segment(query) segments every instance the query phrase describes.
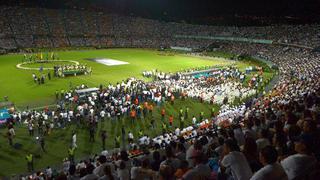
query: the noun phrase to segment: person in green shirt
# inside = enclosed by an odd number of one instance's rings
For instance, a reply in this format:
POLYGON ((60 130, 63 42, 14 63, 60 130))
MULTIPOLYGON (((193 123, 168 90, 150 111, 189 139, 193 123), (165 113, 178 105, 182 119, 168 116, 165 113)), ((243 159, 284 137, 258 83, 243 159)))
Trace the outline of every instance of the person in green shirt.
POLYGON ((27 165, 28 172, 30 172, 34 171, 33 160, 33 154, 29 153, 31 154, 26 155, 27 165))
POLYGON ((57 89, 55 92, 56 101, 57 100, 59 99, 59 93, 57 89))
POLYGON ((185 117, 183 118, 188 119, 189 109, 188 105, 185 110, 185 117))
POLYGON ((201 122, 203 120, 204 116, 204 112, 202 111, 201 110, 200 115, 199 121, 201 122))
POLYGON ((184 121, 185 121, 184 117, 181 117, 180 120, 180 129, 183 129, 184 127, 184 121))
POLYGON ((211 117, 214 117, 215 113, 215 108, 213 106, 211 109, 211 117))
POLYGON ((63 100, 64 98, 65 91, 62 89, 60 92, 60 99, 63 100))
POLYGON ((119 135, 115 137, 115 148, 120 148, 120 136, 119 135))
POLYGON ((75 162, 74 161, 75 151, 75 147, 70 146, 68 150, 68 156, 71 163, 75 162))
POLYGON ((180 108, 179 113, 179 117, 180 119, 183 115, 183 110, 184 109, 180 108))
POLYGON ((167 129, 167 125, 164 123, 162 123, 162 130, 163 134, 166 133, 167 129))

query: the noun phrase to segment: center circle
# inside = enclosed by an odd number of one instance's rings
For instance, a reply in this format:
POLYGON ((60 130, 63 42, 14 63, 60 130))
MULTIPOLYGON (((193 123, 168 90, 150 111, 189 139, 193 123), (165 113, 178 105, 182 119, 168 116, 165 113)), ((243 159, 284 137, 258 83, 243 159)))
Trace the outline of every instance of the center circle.
MULTIPOLYGON (((32 64, 44 64, 53 62, 57 63, 55 62, 62 62, 71 63, 77 65, 81 64, 77 61, 71 60, 37 60, 35 61, 23 62, 16 65, 16 66, 18 69, 29 70, 39 70, 39 67, 25 67, 25 65, 32 64)), ((54 70, 54 68, 52 67, 44 67, 43 70, 54 70)))

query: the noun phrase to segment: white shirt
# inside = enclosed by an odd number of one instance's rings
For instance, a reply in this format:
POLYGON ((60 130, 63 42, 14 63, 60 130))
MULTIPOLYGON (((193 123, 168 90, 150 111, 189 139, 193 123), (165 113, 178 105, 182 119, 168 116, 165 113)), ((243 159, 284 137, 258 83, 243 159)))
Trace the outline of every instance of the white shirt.
POLYGON ((316 163, 316 159, 313 157, 308 155, 300 154, 296 154, 288 157, 282 161, 281 160, 281 164, 288 176, 288 179, 293 179, 298 176, 301 175, 312 168, 316 163))
POLYGON ((129 139, 134 139, 134 137, 132 133, 130 132, 128 135, 129 139))
POLYGON ((76 144, 77 138, 75 133, 72 137, 72 140, 73 144, 76 144))
POLYGON ((245 157, 242 152, 234 151, 232 153, 231 151, 228 155, 224 156, 223 161, 222 159, 221 164, 225 167, 230 168, 231 170, 232 175, 235 180, 248 180, 252 176, 252 172, 250 167, 245 157))
POLYGON ((288 179, 287 175, 282 166, 278 163, 273 163, 275 164, 269 164, 265 166, 255 173, 250 180, 266 180, 273 179, 282 180, 286 180, 288 179))
POLYGON ((192 119, 193 124, 196 124, 196 118, 194 116, 192 119))
POLYGON ((103 119, 105 115, 105 111, 101 111, 100 114, 100 115, 103 119))
POLYGON ((175 133, 175 135, 179 136, 180 134, 180 129, 178 128, 176 128, 175 133))
POLYGON ((124 169, 120 170, 120 168, 117 172, 117 177, 118 175, 119 180, 129 180, 130 179, 129 174, 129 170, 128 169, 124 169))
POLYGON ((238 145, 240 146, 244 145, 245 141, 245 139, 244 134, 240 128, 235 129, 233 130, 234 132, 234 136, 237 141, 238 145))
POLYGON ((194 150, 194 145, 192 145, 187 149, 186 154, 186 160, 188 161, 189 165, 189 167, 192 167, 193 165, 193 160, 189 158, 192 157, 192 154, 194 150))

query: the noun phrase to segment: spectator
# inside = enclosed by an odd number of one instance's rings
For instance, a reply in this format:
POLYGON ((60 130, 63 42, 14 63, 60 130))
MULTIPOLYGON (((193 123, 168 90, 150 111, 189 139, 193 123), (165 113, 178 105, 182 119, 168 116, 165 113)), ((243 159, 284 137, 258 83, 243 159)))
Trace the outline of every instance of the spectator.
POLYGON ((270 142, 268 138, 269 138, 269 131, 265 129, 261 129, 259 132, 258 138, 259 137, 256 141, 258 150, 260 151, 263 148, 271 144, 270 143, 270 142))
POLYGON ((161 165, 159 171, 159 180, 174 180, 174 172, 171 166, 165 165, 161 165))
POLYGON ((239 152, 239 148, 235 141, 231 140, 226 140, 224 143, 224 149, 222 159, 220 163, 221 173, 225 173, 226 168, 229 168, 231 171, 231 176, 235 179, 241 180, 245 180, 249 179, 252 175, 252 171, 243 153, 239 152))
POLYGON ((105 165, 107 166, 104 166, 104 174, 103 176, 98 179, 100 180, 116 180, 116 178, 114 174, 112 173, 111 168, 109 165, 105 165))
POLYGON ((153 159, 151 163, 151 167, 153 171, 159 171, 160 166, 161 162, 160 155, 159 151, 154 151, 153 154, 153 159))
POLYGON ((124 161, 121 161, 120 164, 119 169, 117 171, 117 176, 119 179, 120 180, 130 180, 129 170, 126 168, 126 165, 124 161))
POLYGON ((194 163, 195 167, 191 169, 186 173, 184 174, 182 179, 186 180, 201 179, 209 179, 210 175, 211 175, 211 171, 210 167, 206 164, 207 162, 205 155, 200 151, 195 149, 191 158, 193 161, 193 165, 194 163))
POLYGON ((180 164, 180 166, 176 171, 174 175, 176 178, 177 179, 181 179, 190 169, 188 163, 188 161, 184 160, 182 160, 180 164))
POLYGON ((165 149, 166 153, 166 158, 165 160, 161 162, 160 166, 162 165, 166 165, 170 166, 173 171, 174 171, 179 167, 180 161, 175 157, 174 156, 172 149, 169 147, 168 147, 165 149))
POLYGON ((259 157, 257 149, 257 145, 254 139, 249 137, 245 139, 245 143, 242 151, 246 158, 253 173, 259 170, 262 166, 259 161, 259 157))
POLYGON ((295 143, 295 151, 298 153, 285 158, 282 162, 281 160, 281 164, 285 171, 288 176, 288 179, 299 179, 307 175, 308 173, 313 171, 315 167, 317 162, 315 158, 315 157, 312 156, 312 149, 311 151, 312 144, 312 140, 306 135, 301 135, 297 140, 295 143))
POLYGON ((93 173, 94 167, 94 165, 90 163, 88 163, 85 169, 86 173, 86 175, 79 180, 97 180, 99 177, 93 173))
POLYGON ((269 146, 264 147, 260 152, 260 162, 265 166, 258 171, 252 176, 251 180, 267 180, 272 179, 283 180, 287 180, 288 178, 286 173, 282 167, 277 161, 278 156, 277 152, 275 148, 269 145, 269 146))

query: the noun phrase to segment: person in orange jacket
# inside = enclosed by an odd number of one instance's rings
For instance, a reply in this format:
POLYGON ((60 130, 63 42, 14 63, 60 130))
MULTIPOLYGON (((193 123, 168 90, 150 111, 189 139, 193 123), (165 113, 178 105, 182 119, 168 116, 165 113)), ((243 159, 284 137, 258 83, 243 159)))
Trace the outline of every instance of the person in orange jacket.
POLYGON ((161 120, 164 121, 165 117, 166 110, 164 109, 166 108, 162 108, 161 111, 161 120))
POLYGON ((174 103, 175 98, 173 94, 171 96, 171 105, 175 104, 174 103))
POLYGON ((152 104, 151 103, 148 107, 149 113, 152 117, 153 108, 154 108, 152 104))
POLYGON ((132 109, 130 112, 130 116, 132 124, 133 124, 136 117, 136 113, 135 109, 132 109))
POLYGON ((169 118, 169 123, 170 127, 172 127, 173 121, 173 115, 170 115, 169 118))

